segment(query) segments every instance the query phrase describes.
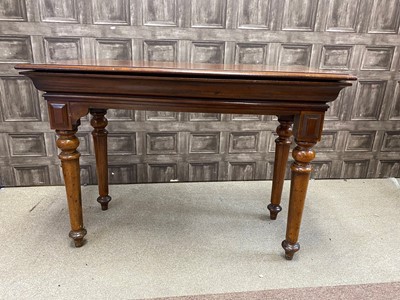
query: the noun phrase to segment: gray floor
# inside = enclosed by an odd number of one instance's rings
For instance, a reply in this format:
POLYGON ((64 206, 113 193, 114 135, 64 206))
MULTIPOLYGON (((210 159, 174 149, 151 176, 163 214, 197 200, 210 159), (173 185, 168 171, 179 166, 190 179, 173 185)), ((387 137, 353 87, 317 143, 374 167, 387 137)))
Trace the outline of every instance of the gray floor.
POLYGON ((0 190, 1 245, 0 256, 0 299, 129 299, 284 288, 400 281, 400 221, 400 184, 394 179, 377 180, 335 180, 311 182, 304 215, 300 242, 302 248, 293 261, 285 261, 280 244, 285 234, 288 188, 286 183, 283 204, 284 210, 275 222, 266 218, 266 207, 272 182, 179 183, 111 186, 112 200, 109 211, 102 212, 95 200, 96 186, 83 187, 84 217, 88 232, 86 245, 78 249, 73 248, 67 236, 69 224, 63 187, 4 188, 0 190))

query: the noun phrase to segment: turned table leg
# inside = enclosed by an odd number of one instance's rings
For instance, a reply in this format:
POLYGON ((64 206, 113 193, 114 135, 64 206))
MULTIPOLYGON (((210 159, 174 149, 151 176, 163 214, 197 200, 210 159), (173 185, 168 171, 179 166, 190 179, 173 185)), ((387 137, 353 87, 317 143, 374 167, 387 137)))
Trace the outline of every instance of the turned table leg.
POLYGON ((71 228, 69 235, 74 241, 76 247, 79 247, 83 245, 83 239, 87 232, 83 225, 80 179, 80 168, 79 161, 80 153, 76 150, 79 145, 79 141, 75 134, 77 129, 72 130, 56 130, 57 135, 58 133, 57 145, 61 152, 59 155, 61 161, 67 196, 71 228))
POLYGON ((108 122, 105 116, 107 110, 103 109, 91 109, 90 112, 92 115, 91 124, 94 129, 92 132, 95 150, 96 164, 96 169, 98 182, 99 196, 97 200, 101 205, 101 209, 104 211, 108 209, 108 204, 111 200, 111 197, 109 196, 108 179, 108 168, 107 145, 107 137, 108 131, 104 128, 107 126, 108 122))
POLYGON ((312 148, 320 139, 322 132, 324 112, 303 112, 295 117, 293 132, 297 146, 293 149, 292 154, 294 161, 291 166, 291 181, 289 205, 286 238, 282 243, 285 253, 286 259, 291 260, 294 254, 301 248, 298 242, 301 223, 308 185, 312 168, 310 163, 315 157, 315 152, 312 148))
POLYGON ((292 176, 289 205, 287 229, 286 234, 286 239, 281 243, 285 251, 285 257, 290 261, 293 257, 294 253, 298 251, 300 248, 298 241, 302 216, 310 175, 312 168, 310 163, 316 155, 312 147, 315 143, 300 142, 296 141, 297 145, 293 152, 293 157, 295 160, 291 166, 292 176))
POLYGON ((270 218, 274 221, 277 217, 277 215, 282 209, 280 205, 287 163, 291 142, 293 120, 293 116, 278 116, 278 120, 280 124, 276 130, 278 137, 275 141, 276 145, 273 175, 273 179, 271 197, 271 203, 267 207, 270 212, 270 218))

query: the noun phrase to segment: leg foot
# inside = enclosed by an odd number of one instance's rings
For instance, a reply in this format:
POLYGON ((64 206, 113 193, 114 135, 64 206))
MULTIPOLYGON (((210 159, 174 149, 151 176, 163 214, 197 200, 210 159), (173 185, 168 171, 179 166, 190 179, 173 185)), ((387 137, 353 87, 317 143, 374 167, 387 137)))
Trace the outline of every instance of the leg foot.
POLYGON ((282 243, 282 246, 285 251, 285 258, 288 260, 292 260, 293 257, 295 252, 299 251, 300 247, 300 245, 299 243, 291 244, 287 241, 285 239, 282 243))
POLYGON ((97 198, 97 202, 101 204, 101 209, 104 211, 108 209, 108 204, 111 200, 112 198, 108 195, 104 196, 100 196, 97 198))
POLYGON ((271 203, 267 207, 270 212, 270 219, 272 220, 276 220, 277 216, 277 215, 282 209, 280 205, 276 205, 271 203))
POLYGON ((82 229, 74 231, 75 230, 71 230, 68 236, 74 240, 75 247, 77 247, 77 248, 82 246, 84 241, 84 237, 87 233, 86 229, 84 228, 82 228, 82 229))

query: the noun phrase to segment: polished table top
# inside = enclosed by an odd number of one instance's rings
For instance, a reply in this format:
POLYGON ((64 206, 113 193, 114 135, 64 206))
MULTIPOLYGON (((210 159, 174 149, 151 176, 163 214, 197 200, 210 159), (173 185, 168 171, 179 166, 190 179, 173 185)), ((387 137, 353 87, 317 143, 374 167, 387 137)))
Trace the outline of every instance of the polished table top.
POLYGON ((44 71, 67 71, 90 72, 113 73, 117 72, 124 73, 129 73, 171 76, 175 75, 194 76, 206 75, 208 77, 212 76, 217 77, 231 77, 240 76, 241 78, 268 79, 293 79, 327 81, 356 80, 356 77, 345 73, 320 70, 302 66, 274 66, 243 64, 238 65, 222 64, 205 64, 182 62, 155 62, 133 61, 99 60, 100 61, 88 60, 79 61, 75 60, 61 61, 49 64, 45 63, 30 63, 17 65, 15 69, 26 69, 44 71))

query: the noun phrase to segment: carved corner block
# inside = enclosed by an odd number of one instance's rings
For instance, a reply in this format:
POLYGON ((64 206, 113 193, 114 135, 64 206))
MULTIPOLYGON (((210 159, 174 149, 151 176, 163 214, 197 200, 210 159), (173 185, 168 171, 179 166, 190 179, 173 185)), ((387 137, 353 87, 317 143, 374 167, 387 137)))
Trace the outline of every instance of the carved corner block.
POLYGON ((49 117, 50 125, 52 129, 61 130, 72 130, 80 125, 80 118, 88 114, 89 110, 87 106, 74 103, 58 101, 56 102, 48 101, 48 105, 49 117))
POLYGON ((321 138, 323 126, 324 116, 324 112, 305 111, 295 116, 293 130, 293 134, 296 140, 305 142, 309 142, 314 143, 320 140, 321 138))
POLYGON ((72 129, 71 122, 69 117, 68 104, 66 103, 48 103, 49 118, 50 124, 52 129, 72 129))

